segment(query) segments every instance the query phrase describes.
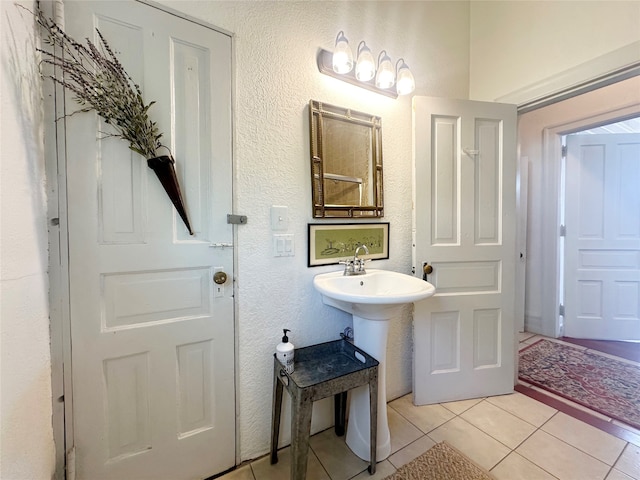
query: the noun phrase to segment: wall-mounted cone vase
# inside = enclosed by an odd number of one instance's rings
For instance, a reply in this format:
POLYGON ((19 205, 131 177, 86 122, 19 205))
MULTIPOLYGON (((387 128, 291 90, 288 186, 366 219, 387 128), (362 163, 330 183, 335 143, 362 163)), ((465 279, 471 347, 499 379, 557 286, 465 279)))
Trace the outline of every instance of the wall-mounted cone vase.
POLYGON ((147 164, 155 173, 173 204, 176 210, 182 219, 190 235, 194 235, 185 208, 184 203, 175 170, 175 161, 172 156, 166 155, 148 159, 147 164))

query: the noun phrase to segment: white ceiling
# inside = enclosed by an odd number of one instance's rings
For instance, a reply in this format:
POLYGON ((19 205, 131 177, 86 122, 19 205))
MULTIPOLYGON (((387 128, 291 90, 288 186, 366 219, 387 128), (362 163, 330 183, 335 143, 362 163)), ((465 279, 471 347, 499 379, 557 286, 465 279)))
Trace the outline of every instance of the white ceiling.
POLYGON ((620 122, 602 126, 579 132, 576 134, 596 134, 619 133, 640 133, 640 117, 635 118, 620 122))

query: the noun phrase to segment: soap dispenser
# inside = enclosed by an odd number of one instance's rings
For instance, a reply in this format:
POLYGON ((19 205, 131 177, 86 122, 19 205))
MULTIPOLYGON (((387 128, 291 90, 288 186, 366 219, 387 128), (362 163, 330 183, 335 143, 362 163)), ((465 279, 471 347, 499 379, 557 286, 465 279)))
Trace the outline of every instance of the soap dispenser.
POLYGON ((282 342, 277 345, 276 350, 276 357, 285 368, 286 372, 290 374, 294 372, 294 345, 290 343, 287 334, 291 330, 287 329, 283 329, 284 334, 282 338, 282 342))

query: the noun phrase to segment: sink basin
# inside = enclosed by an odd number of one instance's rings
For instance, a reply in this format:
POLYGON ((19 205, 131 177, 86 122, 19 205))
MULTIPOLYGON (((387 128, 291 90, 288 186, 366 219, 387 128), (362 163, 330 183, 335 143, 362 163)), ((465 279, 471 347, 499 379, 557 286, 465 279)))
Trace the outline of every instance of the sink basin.
MULTIPOLYGON (((390 455, 390 441, 386 405, 386 348, 389 322, 398 315, 405 304, 416 302, 432 296, 435 292, 434 285, 412 276, 391 271, 369 269, 366 274, 360 275, 344 276, 343 271, 339 271, 316 275, 312 284, 322 295, 323 303, 351 314, 353 318, 354 344, 368 353, 379 361, 378 378, 378 417, 376 459, 380 462, 390 455)), ((368 385, 351 390, 351 397, 346 442, 352 451, 361 458, 368 461, 370 457, 369 399, 368 385)))
POLYGON ((324 303, 349 313, 373 320, 388 320, 398 314, 404 304, 415 302, 434 295, 435 289, 432 284, 412 276, 392 271, 370 269, 363 275, 344 276, 342 271, 326 273, 315 276, 313 282, 314 286, 323 296, 324 303))
POLYGON ((434 286, 427 282, 412 276, 391 271, 369 269, 365 275, 344 276, 342 271, 332 272, 318 275, 314 277, 314 286, 320 293, 333 299, 351 303, 375 305, 398 304, 403 304, 415 302, 431 296, 435 291, 434 286))

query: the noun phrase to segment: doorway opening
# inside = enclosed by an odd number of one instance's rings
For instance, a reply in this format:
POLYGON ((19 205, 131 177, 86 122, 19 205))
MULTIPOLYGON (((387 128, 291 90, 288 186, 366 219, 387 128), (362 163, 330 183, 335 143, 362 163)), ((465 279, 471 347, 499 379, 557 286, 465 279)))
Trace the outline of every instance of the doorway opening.
POLYGON ((562 336, 561 328, 561 293, 567 288, 561 288, 560 281, 564 263, 560 231, 562 215, 563 181, 561 154, 563 137, 577 132, 598 128, 621 121, 636 118, 640 115, 640 77, 636 76, 620 82, 519 115, 518 131, 519 156, 528 159, 528 193, 526 221, 526 250, 525 331, 556 338, 562 336))
POLYGON ((640 340, 640 266, 638 260, 640 249, 640 195, 637 190, 640 179, 640 116, 581 130, 561 137, 562 145, 560 196, 560 251, 559 290, 560 300, 559 333, 568 337, 619 341, 624 340, 640 340))

